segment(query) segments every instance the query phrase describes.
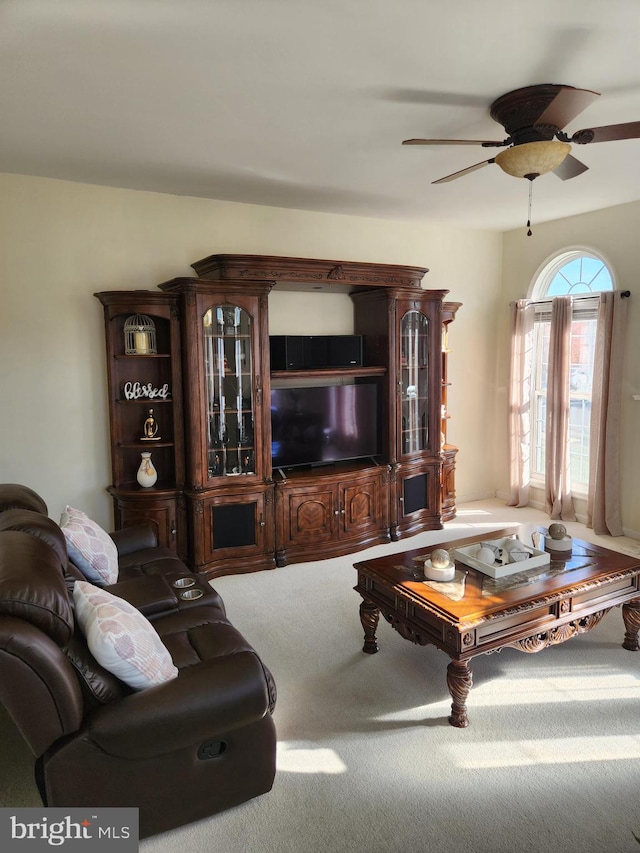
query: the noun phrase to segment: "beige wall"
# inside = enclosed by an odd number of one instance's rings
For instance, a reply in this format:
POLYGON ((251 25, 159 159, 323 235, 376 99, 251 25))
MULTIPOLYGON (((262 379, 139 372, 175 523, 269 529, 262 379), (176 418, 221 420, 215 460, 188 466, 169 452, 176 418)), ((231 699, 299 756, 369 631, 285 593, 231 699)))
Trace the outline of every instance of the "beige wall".
MULTIPOLYGON (((407 264, 430 267, 424 283, 426 287, 450 289, 449 299, 464 303, 451 330, 451 441, 460 446, 457 483, 461 500, 492 495, 496 487, 497 458, 504 451, 496 441, 495 354, 504 296, 500 291, 503 238, 498 233, 457 229, 446 226, 320 214, 108 188, 14 175, 0 175, 0 380, 2 415, 0 421, 0 482, 20 482, 31 486, 46 499, 52 517, 57 518, 67 502, 85 510, 104 526, 111 525, 111 506, 104 488, 110 480, 102 308, 92 294, 101 290, 152 288, 174 276, 192 275, 191 262, 213 253, 254 253, 407 264)), ((352 331, 351 301, 346 296, 274 293, 270 300, 271 333, 352 331)))
MULTIPOLYGON (((535 226, 533 237, 527 237, 523 229, 504 234, 503 293, 499 303, 501 326, 497 350, 497 385, 500 416, 496 425, 496 443, 494 454, 497 464, 497 484, 499 494, 508 494, 508 476, 506 455, 498 450, 506 444, 506 393, 508 354, 506 307, 511 300, 527 296, 531 282, 545 261, 562 249, 580 247, 595 249, 607 260, 613 272, 619 289, 631 291, 628 320, 625 364, 623 369, 622 430, 622 492, 623 526, 629 535, 640 536, 640 401, 633 401, 632 395, 640 393, 640 292, 638 288, 640 253, 640 203, 633 203, 535 226)), ((577 501, 577 512, 584 512, 584 502, 577 501)), ((538 493, 533 496, 539 500, 542 496, 538 493)))

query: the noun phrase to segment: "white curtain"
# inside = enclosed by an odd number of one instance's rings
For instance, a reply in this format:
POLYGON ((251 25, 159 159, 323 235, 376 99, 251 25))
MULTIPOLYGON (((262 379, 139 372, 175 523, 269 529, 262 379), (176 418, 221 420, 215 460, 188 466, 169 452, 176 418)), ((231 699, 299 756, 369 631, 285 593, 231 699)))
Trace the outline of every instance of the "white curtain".
POLYGON ((510 497, 506 505, 513 506, 526 506, 529 502, 531 438, 531 380, 533 365, 533 342, 534 306, 526 300, 519 300, 510 304, 510 328, 511 350, 508 389, 508 425, 510 448, 510 497))
MULTIPOLYGON (((622 535, 620 496, 620 456, 619 445, 623 355, 628 301, 617 292, 602 292, 599 297, 590 428, 590 464, 587 509, 587 525, 600 535, 622 535)), ((570 380, 572 300, 568 295, 552 300, 547 385, 547 405, 545 447, 545 504, 551 518, 575 520, 570 477, 570 380)), ((535 307, 525 299, 510 304, 510 325, 511 347, 508 395, 510 497, 507 503, 511 506, 526 506, 529 502, 531 458, 531 401, 535 307)))
POLYGON ((570 383, 572 300, 570 296, 558 296, 553 299, 551 315, 546 403, 545 465, 545 505, 552 519, 576 520, 571 491, 570 462, 570 383))
POLYGON ((617 536, 623 535, 620 501, 619 443, 623 352, 628 300, 620 296, 619 292, 602 292, 600 296, 597 325, 590 431, 590 464, 587 509, 587 526, 593 528, 597 534, 617 536))

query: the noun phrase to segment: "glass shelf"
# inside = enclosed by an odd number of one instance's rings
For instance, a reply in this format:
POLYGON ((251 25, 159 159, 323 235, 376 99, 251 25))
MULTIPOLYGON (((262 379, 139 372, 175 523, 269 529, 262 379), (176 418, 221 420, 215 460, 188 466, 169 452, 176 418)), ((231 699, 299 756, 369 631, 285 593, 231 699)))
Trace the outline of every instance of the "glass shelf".
POLYGON ((401 452, 403 455, 421 452, 428 448, 429 378, 428 360, 429 344, 429 320, 421 311, 411 310, 403 316, 400 326, 400 356, 401 412, 400 435, 401 452))
POLYGON ((242 308, 232 305, 222 305, 209 308, 203 316, 204 344, 204 368, 208 425, 207 438, 207 464, 209 477, 227 477, 255 473, 254 423, 255 413, 252 379, 252 341, 251 316, 242 308))

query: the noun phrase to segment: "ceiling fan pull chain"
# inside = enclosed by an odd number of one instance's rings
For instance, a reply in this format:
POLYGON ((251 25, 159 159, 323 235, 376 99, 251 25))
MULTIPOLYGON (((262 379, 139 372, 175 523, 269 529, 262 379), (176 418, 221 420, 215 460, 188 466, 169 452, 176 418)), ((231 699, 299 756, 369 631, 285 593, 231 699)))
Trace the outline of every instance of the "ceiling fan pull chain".
POLYGON ((528 207, 527 236, 532 236, 531 223, 532 201, 532 197, 533 179, 529 179, 529 196, 528 207))

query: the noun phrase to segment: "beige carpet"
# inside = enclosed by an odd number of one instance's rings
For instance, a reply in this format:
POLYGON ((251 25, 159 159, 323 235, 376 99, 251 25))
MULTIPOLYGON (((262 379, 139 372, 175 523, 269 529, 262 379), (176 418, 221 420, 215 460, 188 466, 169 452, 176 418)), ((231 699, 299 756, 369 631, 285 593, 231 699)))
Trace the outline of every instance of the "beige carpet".
MULTIPOLYGON (((590 853, 640 851, 631 832, 640 830, 640 655, 620 648, 625 630, 617 607, 590 633, 532 656, 509 649, 472 660, 474 683, 468 703, 471 726, 461 731, 446 722, 450 704, 445 678, 448 657, 434 648, 412 646, 382 621, 378 631, 379 655, 363 655, 353 560, 430 543, 444 536, 440 530, 345 558, 294 565, 272 571, 215 580, 232 620, 258 650, 275 675, 279 696, 275 719, 278 732, 278 773, 271 793, 213 818, 140 842, 143 853, 212 851, 220 853, 397 853, 432 851, 440 853, 590 853)), ((1 724, 0 805, 37 805, 28 755, 3 717, 1 724)), ((499 500, 462 506, 457 519, 446 526, 447 537, 509 521, 547 523, 542 512, 505 508, 499 500)), ((604 545, 637 553, 639 542, 599 539, 604 545)), ((572 534, 595 539, 581 525, 568 525, 572 534)))

